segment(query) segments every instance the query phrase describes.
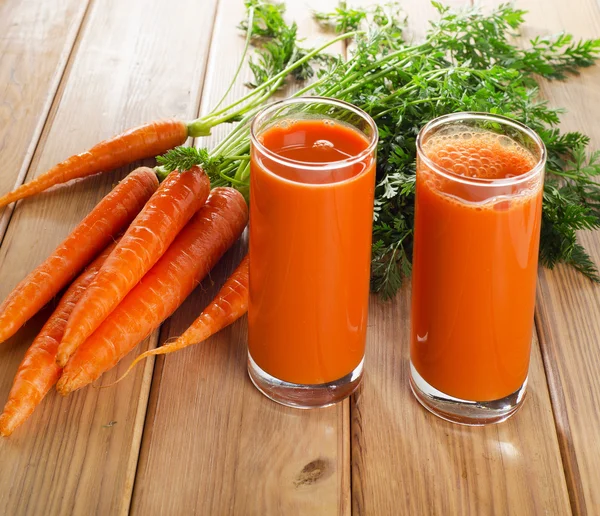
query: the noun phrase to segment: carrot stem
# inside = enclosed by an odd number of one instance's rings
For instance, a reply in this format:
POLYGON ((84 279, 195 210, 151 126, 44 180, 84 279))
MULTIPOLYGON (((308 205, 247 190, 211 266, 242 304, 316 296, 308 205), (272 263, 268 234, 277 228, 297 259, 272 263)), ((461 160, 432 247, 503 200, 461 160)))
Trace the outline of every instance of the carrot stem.
POLYGON ((208 136, 212 128, 219 124, 230 120, 246 112, 250 109, 254 108, 268 98, 274 90, 272 88, 275 84, 279 84, 291 72, 298 67, 305 63, 324 50, 339 41, 353 37, 363 32, 355 31, 343 34, 336 37, 310 52, 290 65, 267 81, 261 84, 250 92, 232 103, 228 106, 219 110, 211 112, 207 117, 201 117, 188 123, 187 126, 189 136, 193 137, 208 136), (251 103, 236 110, 232 112, 232 109, 244 103, 249 100, 253 100, 251 103), (259 97, 260 101, 254 98, 265 90, 272 90, 263 96, 259 97))
POLYGON ((220 99, 211 111, 214 111, 222 104, 233 87, 240 73, 244 63, 244 61, 249 49, 252 37, 252 31, 255 8, 252 4, 249 8, 248 13, 247 28, 248 26, 244 48, 238 64, 238 66, 231 81, 230 82, 228 87, 220 99))

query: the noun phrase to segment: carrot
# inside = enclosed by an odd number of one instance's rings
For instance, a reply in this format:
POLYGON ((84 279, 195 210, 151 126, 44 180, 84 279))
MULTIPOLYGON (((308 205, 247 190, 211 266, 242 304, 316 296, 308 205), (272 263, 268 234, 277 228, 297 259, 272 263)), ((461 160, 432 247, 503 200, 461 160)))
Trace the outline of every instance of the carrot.
POLYGON ((133 222, 84 295, 73 311, 57 354, 58 364, 64 367, 68 359, 79 345, 97 329, 105 318, 111 313, 127 294, 143 277, 159 259, 194 214, 205 202, 210 191, 210 181, 202 169, 197 166, 184 173, 170 173, 133 222))
POLYGON ((180 233, 165 254, 99 327, 76 351, 66 365, 57 386, 59 393, 65 395, 90 383, 112 367, 175 311, 241 234, 247 222, 248 210, 242 195, 236 190, 229 188, 215 188, 206 203, 180 233))
POLYGON ((248 311, 248 289, 249 259, 247 254, 237 268, 224 284, 217 295, 210 304, 183 334, 173 342, 156 349, 147 351, 139 355, 132 363, 127 370, 116 383, 122 380, 133 368, 138 362, 150 356, 168 354, 205 340, 239 319, 248 311))
POLYGON ((63 288, 101 251, 106 247, 116 233, 132 221, 159 185, 154 172, 150 168, 142 167, 130 174, 106 196, 54 251, 46 260, 21 281, 0 306, 0 342, 4 341, 16 333, 21 326, 34 315, 63 288))
POLYGON ((163 153, 175 146, 183 144, 188 136, 187 124, 176 120, 164 120, 146 124, 130 130, 100 143, 85 152, 75 155, 56 165, 35 179, 0 197, 0 208, 18 200, 35 195, 55 185, 67 182, 74 179, 86 177, 96 173, 112 170, 141 159, 152 157, 163 153))
POLYGON ((73 308, 85 290, 99 271, 102 264, 117 244, 113 241, 72 284, 62 297, 56 308, 27 351, 18 369, 6 404, 3 412, 0 416, 0 435, 8 436, 30 416, 51 388, 58 380, 62 370, 56 363, 56 353, 69 317, 73 308))

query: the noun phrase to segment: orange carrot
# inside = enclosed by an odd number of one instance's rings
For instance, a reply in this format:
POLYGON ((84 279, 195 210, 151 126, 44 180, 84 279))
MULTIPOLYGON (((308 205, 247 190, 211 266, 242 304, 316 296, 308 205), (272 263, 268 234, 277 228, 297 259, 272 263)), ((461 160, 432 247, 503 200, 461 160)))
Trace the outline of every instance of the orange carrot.
POLYGON ((0 435, 8 436, 29 417, 45 396, 52 386, 56 384, 62 370, 56 363, 56 353, 69 317, 73 308, 85 290, 99 271, 102 264, 117 244, 113 241, 72 284, 62 297, 56 308, 27 351, 18 369, 6 404, 3 412, 0 416, 0 435))
POLYGON ((86 177, 96 173, 112 170, 141 159, 159 155, 176 146, 184 143, 188 136, 187 124, 176 120, 163 120, 146 124, 130 130, 100 143, 85 152, 75 155, 56 165, 35 179, 0 197, 0 208, 18 200, 37 194, 55 185, 67 182, 74 179, 86 177))
POLYGON ((158 187, 158 181, 154 172, 150 168, 142 167, 130 174, 106 196, 54 251, 48 258, 15 287, 0 307, 0 343, 16 333, 21 326, 34 315, 63 288, 101 251, 106 247, 116 233, 132 221, 158 187))
POLYGON ((144 352, 137 357, 117 382, 122 380, 133 368, 138 362, 150 356, 168 354, 205 340, 239 319, 247 312, 249 291, 248 290, 249 260, 247 254, 237 268, 224 284, 217 295, 210 304, 184 333, 173 342, 164 345, 156 349, 144 352))
POLYGON ((215 188, 206 203, 180 233, 165 254, 99 327, 76 351, 66 365, 57 386, 59 393, 65 395, 90 383, 112 367, 175 311, 241 234, 247 222, 248 214, 247 206, 240 192, 230 188, 215 188))
POLYGON ((105 263, 97 276, 73 311, 57 354, 57 363, 63 367, 76 348, 99 327, 102 322, 162 256, 181 230, 200 207, 205 203, 210 191, 210 181, 202 169, 197 166, 184 173, 174 172, 167 177, 136 218, 123 236, 119 244, 105 263))

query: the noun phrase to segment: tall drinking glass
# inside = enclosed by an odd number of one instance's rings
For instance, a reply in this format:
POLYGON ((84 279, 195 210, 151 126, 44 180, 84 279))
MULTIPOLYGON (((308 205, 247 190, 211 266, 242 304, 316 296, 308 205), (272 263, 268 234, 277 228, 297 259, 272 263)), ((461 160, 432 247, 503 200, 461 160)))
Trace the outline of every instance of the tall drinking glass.
POLYGON ((362 377, 367 322, 377 134, 376 125, 368 115, 350 104, 326 98, 311 97, 292 99, 270 105, 255 117, 251 129, 250 250, 248 330, 248 368, 250 377, 258 389, 271 399, 286 405, 302 408, 326 406, 341 400, 353 392, 362 377))
POLYGON ((417 163, 411 345, 411 387, 418 400, 429 410, 440 417, 458 423, 478 425, 503 421, 515 412, 523 402, 527 383, 532 336, 541 216, 543 180, 546 155, 544 144, 532 129, 507 118, 480 113, 458 113, 434 119, 422 129, 417 139, 417 163))

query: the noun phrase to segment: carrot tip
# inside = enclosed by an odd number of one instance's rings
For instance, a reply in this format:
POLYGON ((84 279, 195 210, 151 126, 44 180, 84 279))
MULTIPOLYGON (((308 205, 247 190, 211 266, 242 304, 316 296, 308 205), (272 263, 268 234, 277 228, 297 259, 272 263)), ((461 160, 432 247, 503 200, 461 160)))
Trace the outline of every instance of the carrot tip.
POLYGON ((78 388, 76 379, 65 376, 62 376, 56 386, 56 389, 60 395, 64 397, 66 396, 78 388))
POLYGON ((0 418, 0 436, 5 437, 7 437, 11 435, 15 428, 11 428, 10 421, 7 421, 8 418, 3 414, 0 418))

